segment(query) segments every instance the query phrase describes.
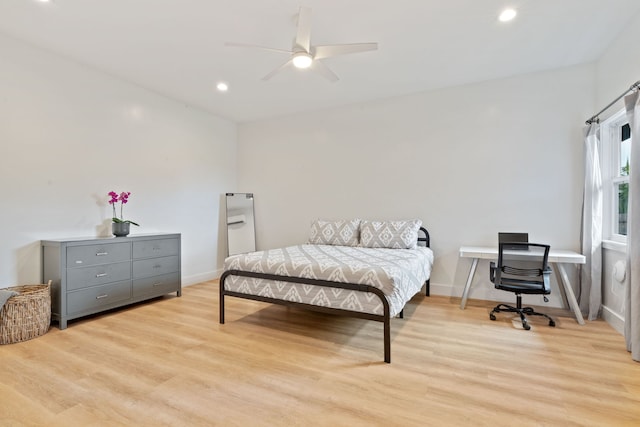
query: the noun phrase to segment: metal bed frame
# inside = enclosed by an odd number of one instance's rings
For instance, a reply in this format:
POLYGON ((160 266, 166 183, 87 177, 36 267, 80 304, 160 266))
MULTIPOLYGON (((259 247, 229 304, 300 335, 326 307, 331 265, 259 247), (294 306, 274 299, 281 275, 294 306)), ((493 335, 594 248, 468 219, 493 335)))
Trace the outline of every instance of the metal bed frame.
MULTIPOLYGON (((389 364, 391 360, 390 337, 390 310, 388 300, 382 291, 374 286, 358 284, 336 282, 332 281, 278 275, 237 270, 227 270, 222 274, 219 284, 220 297, 219 301, 220 315, 219 324, 225 324, 225 312, 224 297, 229 296, 281 305, 319 312, 335 314, 383 322, 384 326, 384 361, 389 364), (226 278, 232 275, 294 283, 307 284, 324 287, 346 289, 372 293, 379 297, 383 306, 383 314, 379 315, 335 308, 318 306, 256 295, 240 293, 226 290, 224 285, 226 278)), ((418 235, 418 245, 430 247, 430 235, 424 227, 420 227, 418 235)), ((430 278, 425 281, 425 295, 430 297, 430 278)), ((403 309, 397 317, 403 318, 403 309)))

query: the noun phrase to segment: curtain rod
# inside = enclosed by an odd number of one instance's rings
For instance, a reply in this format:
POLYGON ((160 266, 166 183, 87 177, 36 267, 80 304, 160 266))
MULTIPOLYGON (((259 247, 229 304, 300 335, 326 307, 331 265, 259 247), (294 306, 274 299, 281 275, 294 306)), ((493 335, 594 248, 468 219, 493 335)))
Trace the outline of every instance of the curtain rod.
POLYGON ((640 80, 635 82, 631 87, 615 99, 600 111, 587 120, 585 124, 589 125, 595 122, 599 124, 599 115, 608 109, 618 101, 630 92, 635 90, 640 89, 640 80))

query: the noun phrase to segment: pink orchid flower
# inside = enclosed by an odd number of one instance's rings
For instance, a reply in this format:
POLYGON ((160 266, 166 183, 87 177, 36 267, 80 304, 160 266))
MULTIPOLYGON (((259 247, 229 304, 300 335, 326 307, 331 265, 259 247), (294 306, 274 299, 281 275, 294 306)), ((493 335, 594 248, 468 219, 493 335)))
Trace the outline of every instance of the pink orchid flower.
POLYGON ((128 199, 131 193, 129 192, 122 192, 119 194, 113 191, 109 191, 108 195, 111 199, 107 202, 112 205, 113 210, 113 214, 112 221, 115 223, 127 223, 139 226, 139 224, 129 220, 124 220, 123 215, 123 207, 128 201, 128 199), (120 217, 118 218, 116 214, 116 204, 120 201, 120 217))

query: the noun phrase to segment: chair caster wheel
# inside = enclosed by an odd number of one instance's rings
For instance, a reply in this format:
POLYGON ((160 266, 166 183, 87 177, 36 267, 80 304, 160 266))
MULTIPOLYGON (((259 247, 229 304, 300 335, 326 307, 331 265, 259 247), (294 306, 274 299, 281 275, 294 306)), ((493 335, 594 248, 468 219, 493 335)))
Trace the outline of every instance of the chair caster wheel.
POLYGON ((531 328, 531 327, 528 323, 524 322, 523 323, 523 328, 526 330, 530 330, 531 328))
POLYGON ((496 316, 492 313, 490 313, 489 318, 490 316, 490 320, 494 321, 496 320, 496 316))
POLYGON ((549 326, 553 327, 557 326, 556 325, 555 321, 551 320, 549 322, 549 326))

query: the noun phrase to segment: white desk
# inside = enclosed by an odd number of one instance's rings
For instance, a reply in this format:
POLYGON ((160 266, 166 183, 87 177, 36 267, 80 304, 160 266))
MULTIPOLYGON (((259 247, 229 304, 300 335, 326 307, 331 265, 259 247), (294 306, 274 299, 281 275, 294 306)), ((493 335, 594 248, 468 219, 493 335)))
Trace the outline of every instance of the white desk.
MULTIPOLYGON (((548 261, 555 269, 558 277, 558 281, 562 286, 560 290, 565 300, 573 311, 578 323, 582 325, 585 323, 565 269, 563 264, 585 264, 586 260, 584 255, 573 251, 565 250, 557 250, 551 249, 549 252, 548 261)), ((459 256, 462 258, 472 258, 473 260, 462 296, 460 308, 464 309, 466 304, 479 259, 493 260, 497 260, 498 256, 498 247, 486 247, 464 246, 459 249, 459 256)))

